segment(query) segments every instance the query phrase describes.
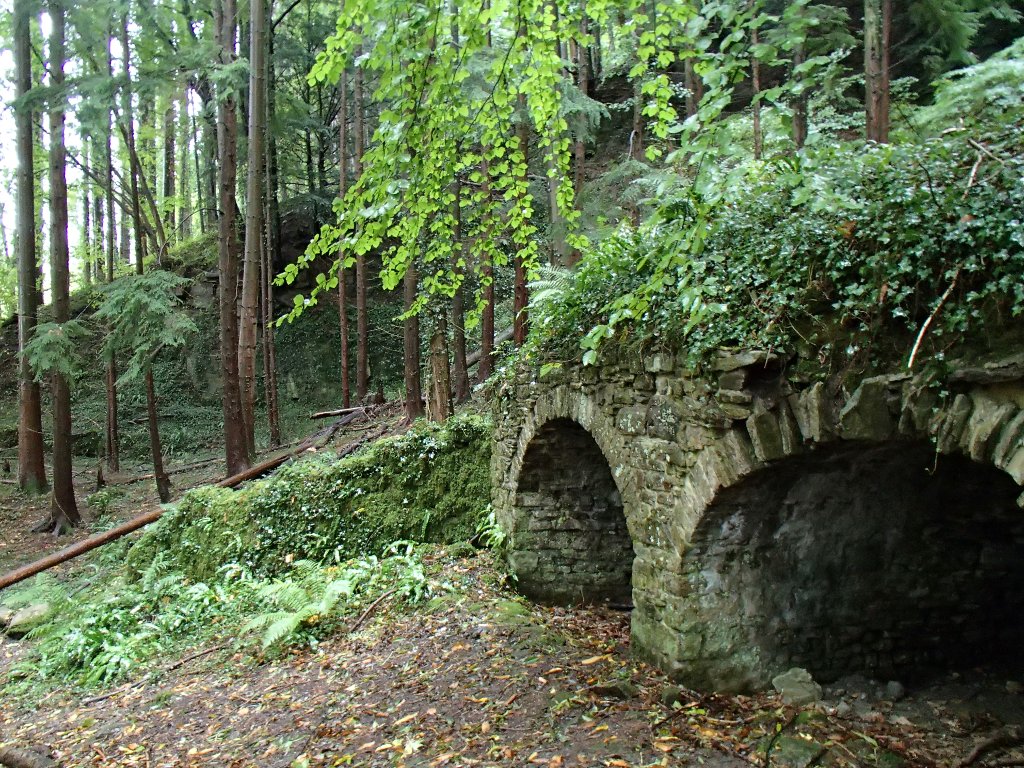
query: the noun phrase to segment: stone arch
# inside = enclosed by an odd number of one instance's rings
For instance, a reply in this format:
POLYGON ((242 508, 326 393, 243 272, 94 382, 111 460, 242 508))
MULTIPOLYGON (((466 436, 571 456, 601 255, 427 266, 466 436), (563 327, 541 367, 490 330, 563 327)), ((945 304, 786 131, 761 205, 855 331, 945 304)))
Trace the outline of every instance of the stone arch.
POLYGON ((763 689, 774 675, 792 666, 805 666, 823 681, 851 672, 905 677, 909 672, 1012 655, 1024 641, 1024 498, 1024 413, 1014 397, 982 388, 965 391, 941 409, 912 388, 902 387, 903 397, 886 396, 903 377, 866 379, 842 408, 830 408, 817 393, 806 391, 758 412, 725 432, 700 452, 681 485, 672 547, 679 555, 679 571, 664 578, 654 608, 633 615, 640 653, 695 687, 732 690, 763 689))
POLYGON ((524 419, 516 437, 514 450, 504 472, 503 491, 495 508, 500 522, 509 534, 510 566, 524 594, 548 602, 569 603, 610 601, 617 604, 630 603, 635 551, 644 546, 645 533, 638 494, 644 479, 625 436, 586 393, 561 386, 539 396, 524 419))
MULTIPOLYGON (((737 581, 718 589, 724 577, 747 571, 770 585, 780 572, 804 567, 805 579, 834 579, 835 564, 808 557, 758 564, 773 541, 781 553, 796 547, 800 539, 775 538, 779 530, 790 533, 816 520, 807 514, 819 503, 838 517, 844 505, 812 490, 857 494, 873 525, 869 536, 832 529, 832 534, 865 552, 890 533, 870 499, 915 476, 900 492, 906 500, 887 562, 899 551, 898 542, 925 535, 922 511, 910 502, 919 498, 945 499, 959 493, 957 486, 918 486, 920 465, 945 455, 941 476, 967 476, 967 485, 986 497, 987 518, 962 501, 952 505, 947 529, 971 541, 976 586, 991 576, 1011 586, 997 604, 1024 613, 1024 583, 1019 569, 1000 574, 998 562, 1024 561, 1024 553, 1007 553, 994 544, 1024 541, 1021 486, 1024 482, 1024 358, 1016 357, 953 370, 942 385, 954 395, 942 401, 927 377, 901 373, 864 378, 848 393, 835 381, 814 383, 788 378, 785 361, 769 352, 723 352, 701 376, 679 368, 671 355, 614 356, 597 368, 567 367, 547 376, 525 368, 500 389, 492 465, 494 510, 509 536, 509 558, 514 572, 541 583, 559 583, 574 569, 538 571, 542 549, 530 541, 530 514, 518 498, 525 470, 530 474, 530 447, 565 429, 578 430, 592 440, 617 489, 635 555, 632 571, 632 648, 693 688, 760 689, 779 671, 803 658, 825 678, 842 666, 894 671, 901 661, 940 661, 942 648, 900 646, 891 629, 866 622, 842 636, 820 631, 820 615, 799 604, 800 594, 814 596, 806 585, 788 584, 792 604, 766 602, 737 581), (770 508, 758 528, 736 526, 757 505, 770 508), (766 621, 788 611, 796 618, 788 624, 766 621), (751 617, 766 620, 754 634, 745 631, 751 617), (733 556, 734 572, 718 567, 725 556, 733 556), (789 636, 788 647, 764 642, 789 636), (838 663, 833 669, 818 663, 826 656, 838 663), (885 468, 902 461, 903 473, 885 468)), ((577 534, 566 534, 583 564, 593 544, 577 534)), ((956 544, 947 535, 934 558, 956 559, 956 544)), ((975 644, 978 639, 962 634, 945 646, 975 644)), ((969 627, 978 617, 963 615, 949 623, 969 627)), ((815 522, 815 532, 828 531, 828 516, 815 522)), ((848 618, 839 611, 824 618, 839 624, 848 618)), ((912 614, 908 607, 890 605, 887 612, 912 614)), ((952 616, 951 603, 932 609, 952 616)), ((829 595, 843 586, 829 583, 829 595)))

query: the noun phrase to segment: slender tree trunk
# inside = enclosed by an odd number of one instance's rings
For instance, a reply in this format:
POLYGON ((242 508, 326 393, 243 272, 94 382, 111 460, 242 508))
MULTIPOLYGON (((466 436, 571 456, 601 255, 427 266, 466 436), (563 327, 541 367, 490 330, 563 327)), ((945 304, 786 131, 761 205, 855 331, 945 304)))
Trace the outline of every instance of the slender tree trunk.
POLYGON ((81 186, 82 217, 80 235, 80 251, 83 255, 83 275, 84 283, 88 286, 92 284, 92 228, 91 205, 89 190, 89 177, 92 172, 88 138, 82 141, 82 162, 83 176, 81 186))
POLYGON ((131 196, 131 209, 132 229, 134 234, 136 275, 143 274, 145 257, 146 253, 139 194, 139 177, 142 172, 138 162, 138 157, 135 146, 135 134, 132 104, 132 95, 130 65, 130 45, 128 17, 126 13, 122 18, 121 36, 122 62, 125 84, 123 95, 123 116, 125 141, 128 153, 131 196))
POLYGON ((192 219, 194 211, 192 206, 190 144, 188 100, 188 86, 183 89, 177 128, 179 132, 178 151, 179 155, 178 190, 177 216, 178 226, 178 237, 183 241, 192 237, 192 219))
MULTIPOLYGON (((493 253, 485 250, 481 255, 483 262, 481 266, 481 279, 483 286, 483 309, 481 319, 481 356, 477 370, 478 382, 484 382, 492 375, 494 366, 494 354, 495 338, 494 315, 495 294, 494 283, 493 253)), ((490 171, 489 162, 485 159, 482 163, 481 171, 483 188, 483 205, 487 206, 491 202, 490 171)))
MULTIPOLYGON (((370 381, 369 371, 367 298, 368 284, 366 257, 361 250, 356 257, 356 298, 357 330, 356 393, 358 402, 362 402, 368 394, 370 381)), ((357 67, 355 71, 354 86, 354 152, 355 176, 358 181, 363 172, 365 106, 363 97, 364 77, 361 68, 357 67)), ((362 46, 357 49, 357 56, 361 56, 362 46)))
MULTIPOLYGON (((113 135, 112 104, 105 111, 106 129, 104 133, 105 193, 107 227, 106 250, 106 282, 112 282, 114 277, 115 242, 116 236, 115 207, 113 175, 113 135)), ((107 78, 112 78, 112 56, 108 45, 105 52, 105 62, 107 78)), ((113 37, 113 27, 108 23, 107 28, 107 38, 113 37)))
MULTIPOLYGON (((262 266, 261 270, 264 377, 264 388, 266 397, 270 445, 275 448, 282 444, 277 382, 276 350, 273 317, 273 292, 271 276, 274 270, 274 258, 277 252, 277 243, 272 192, 276 179, 276 170, 274 166, 274 149, 269 140, 272 125, 274 105, 270 97, 271 77, 270 59, 272 48, 273 28, 268 26, 266 37, 266 76, 264 80, 263 100, 265 115, 263 123, 265 137, 262 161, 265 183, 262 197, 263 217, 262 266)), ((268 17, 273 18, 273 4, 270 0, 267 9, 268 17)))
POLYGON ((165 209, 165 230, 171 237, 176 231, 176 205, 171 199, 175 197, 176 189, 175 169, 177 160, 176 151, 176 142, 177 124, 175 109, 175 102, 174 98, 169 98, 167 107, 163 116, 163 131, 164 137, 163 156, 164 174, 163 179, 162 204, 165 209))
POLYGON ((864 23, 865 54, 866 110, 866 130, 867 140, 882 143, 888 143, 889 123, 889 53, 891 30, 892 0, 865 0, 864 23))
POLYGON ((117 391, 116 387, 117 375, 117 368, 116 359, 112 357, 108 363, 105 376, 106 390, 106 444, 107 464, 110 471, 115 472, 119 471, 119 427, 117 409, 117 391))
POLYGON ((257 315, 259 294, 260 246, 263 235, 264 142, 265 136, 266 107, 264 102, 266 54, 265 47, 266 23, 266 8, 264 0, 250 0, 249 130, 246 199, 245 254, 243 268, 239 341, 239 372, 241 391, 241 404, 248 452, 251 457, 255 455, 255 422, 256 376, 255 359, 257 335, 257 315))
MULTIPOLYGON (((237 216, 235 193, 237 161, 237 129, 233 91, 229 87, 218 102, 219 205, 218 217, 220 342, 222 385, 222 403, 227 475, 236 474, 249 467, 246 433, 242 415, 241 393, 238 365, 238 318, 237 311, 239 266, 236 222, 237 216)), ((220 45, 222 64, 234 62, 236 21, 234 0, 221 0, 217 7, 218 41, 220 45)))
POLYGON ((89 254, 89 259, 92 264, 95 278, 97 283, 104 282, 104 258, 105 210, 103 196, 99 188, 94 187, 93 204, 93 240, 92 249, 89 254))
MULTIPOLYGON (((806 93, 802 92, 795 96, 792 106, 793 113, 792 120, 792 137, 797 150, 803 149, 806 142, 808 127, 808 102, 806 93)), ((793 56, 793 70, 797 70, 805 62, 805 46, 803 40, 795 46, 793 56)), ((802 81, 802 76, 796 76, 802 81)))
POLYGON ((35 332, 38 305, 35 208, 33 117, 30 107, 22 101, 32 88, 30 17, 32 10, 27 0, 16 0, 14 8, 14 52, 16 72, 16 102, 15 111, 17 152, 18 156, 17 181, 18 334, 19 352, 18 482, 21 489, 35 493, 42 492, 47 486, 44 464, 40 390, 23 351, 35 332))
MULTIPOLYGON (((65 148, 64 141, 65 119, 63 103, 58 99, 49 110, 49 142, 50 262, 53 315, 55 323, 66 323, 70 318, 70 304, 68 226, 68 193, 65 172, 65 148)), ((69 384, 64 375, 55 371, 51 376, 53 419, 53 481, 49 519, 41 526, 58 534, 81 522, 73 488, 71 403, 69 384)), ((48 11, 51 22, 48 50, 51 85, 59 91, 64 84, 65 43, 65 10, 60 0, 49 0, 48 11)))
MULTIPOLYGON (((106 279, 108 283, 113 281, 115 270, 115 253, 116 225, 114 203, 113 164, 113 146, 112 142, 113 124, 111 117, 111 109, 106 111, 105 155, 107 222, 106 265, 106 279)), ((106 453, 108 469, 112 472, 119 472, 119 431, 116 381, 117 377, 116 359, 112 356, 108 363, 105 376, 106 392, 106 453)), ((105 57, 107 77, 112 77, 112 57, 108 45, 105 57)), ((112 26, 108 26, 108 36, 112 36, 112 26)), ((126 225, 122 226, 122 234, 126 235, 126 225)))
MULTIPOLYGON (((341 253, 338 271, 338 299, 341 349, 341 372, 342 408, 350 408, 351 396, 349 360, 349 332, 347 286, 347 271, 344 264, 345 255, 341 253)), ((347 74, 342 72, 339 83, 339 199, 344 200, 347 194, 348 183, 347 86, 347 74)))
MULTIPOLYGON (((516 255, 514 259, 513 332, 513 339, 516 346, 521 347, 526 341, 528 329, 528 292, 526 268, 521 256, 516 255)), ((519 147, 523 155, 523 166, 528 176, 530 127, 526 107, 524 94, 518 94, 518 100, 521 119, 517 127, 519 147)))
POLYGON ((157 401, 153 373, 150 367, 145 374, 145 387, 147 406, 147 418, 151 450, 153 461, 155 483, 160 503, 168 503, 170 499, 170 482, 163 465, 162 450, 159 429, 157 401))
POLYGON ((465 330, 465 294, 466 250, 462 241, 461 183, 457 180, 454 185, 453 217, 454 216, 453 272, 461 277, 462 282, 453 294, 451 307, 453 330, 453 371, 455 402, 462 403, 469 399, 471 388, 467 360, 467 346, 465 330))
MULTIPOLYGON (((761 120, 761 105, 759 96, 761 92, 761 62, 753 55, 751 61, 752 85, 753 100, 752 98, 753 147, 754 159, 760 160, 763 154, 763 138, 761 120)), ((751 38, 752 46, 756 48, 760 42, 760 34, 758 29, 755 25, 751 31, 751 38)), ((755 1, 751 1, 751 8, 755 8, 755 1)))
MULTIPOLYGON (((406 417, 409 422, 424 415, 420 376, 420 332, 418 315, 410 315, 404 320, 403 327, 404 352, 403 359, 405 391, 406 399, 405 403, 406 417)), ((403 288, 404 307, 407 314, 415 302, 418 285, 418 275, 415 265, 410 264, 404 277, 403 288)))
POLYGON ((430 402, 428 410, 428 417, 434 422, 444 422, 452 415, 453 411, 451 389, 451 383, 449 375, 449 358, 446 315, 440 311, 437 315, 436 327, 430 342, 431 385, 430 390, 430 402))

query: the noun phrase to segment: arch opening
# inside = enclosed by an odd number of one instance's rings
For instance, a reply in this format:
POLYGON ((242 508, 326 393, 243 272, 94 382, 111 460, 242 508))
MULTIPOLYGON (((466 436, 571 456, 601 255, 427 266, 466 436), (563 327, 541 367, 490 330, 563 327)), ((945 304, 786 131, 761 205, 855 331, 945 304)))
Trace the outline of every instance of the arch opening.
POLYGON ((889 444, 880 446, 848 445, 794 458, 769 467, 722 491, 702 516, 683 567, 693 593, 688 601, 704 626, 702 684, 738 689, 764 687, 775 674, 794 666, 805 667, 822 683, 855 673, 919 683, 938 673, 980 664, 1020 668, 1019 650, 1024 646, 1024 516, 1015 502, 1020 490, 1007 474, 961 457, 937 457, 928 444, 889 444))
POLYGON ((592 436, 579 424, 569 419, 556 419, 545 424, 532 439, 524 455, 514 502, 513 547, 509 559, 521 591, 531 599, 558 604, 606 603, 622 605, 631 603, 631 578, 634 555, 621 497, 608 462, 592 436))

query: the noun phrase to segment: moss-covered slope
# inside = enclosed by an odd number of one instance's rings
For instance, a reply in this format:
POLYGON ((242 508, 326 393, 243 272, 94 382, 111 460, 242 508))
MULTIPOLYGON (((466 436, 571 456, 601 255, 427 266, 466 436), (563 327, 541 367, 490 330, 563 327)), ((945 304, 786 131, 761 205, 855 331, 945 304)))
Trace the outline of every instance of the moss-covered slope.
POLYGON ((262 575, 276 572, 294 559, 341 560, 364 554, 379 554, 389 544, 398 540, 450 543, 471 537, 489 501, 488 469, 491 429, 489 421, 477 415, 459 415, 443 426, 424 424, 399 437, 381 440, 352 456, 339 460, 328 453, 285 466, 270 478, 252 483, 240 491, 204 487, 193 491, 141 538, 129 554, 129 564, 142 569, 157 552, 167 552, 185 573, 197 580, 208 579, 222 564, 239 563, 262 575))

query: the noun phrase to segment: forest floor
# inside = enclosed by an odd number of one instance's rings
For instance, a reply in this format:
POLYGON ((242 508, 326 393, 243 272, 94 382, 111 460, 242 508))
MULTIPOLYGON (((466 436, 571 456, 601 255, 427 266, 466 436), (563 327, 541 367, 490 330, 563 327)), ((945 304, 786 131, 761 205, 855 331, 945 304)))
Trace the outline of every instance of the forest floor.
MULTIPOLYGON (((0 744, 41 749, 63 766, 173 768, 204 766, 307 768, 311 766, 518 766, 639 768, 645 766, 767 767, 1024 765, 1017 728, 1024 726, 1024 695, 1004 677, 970 670, 888 698, 883 684, 854 677, 826 688, 824 701, 804 707, 785 706, 775 693, 748 696, 704 695, 681 688, 630 655, 629 613, 597 608, 564 609, 530 605, 509 589, 501 565, 489 552, 463 558, 439 548, 427 557, 429 576, 439 588, 430 603, 411 608, 384 600, 363 624, 343 626, 315 648, 266 657, 228 637, 157 660, 118 687, 96 690, 57 686, 0 701, 0 744)), ((53 550, 53 539, 23 532, 45 509, 45 500, 31 503, 12 491, 0 497, 0 571, 53 550)), ((129 491, 102 521, 105 526, 146 511, 154 494, 150 481, 115 486, 129 491)), ((11 677, 30 642, 0 639, 0 685, 11 677)), ((178 490, 220 478, 221 466, 215 462, 174 476, 178 490)), ((94 488, 94 477, 83 471, 81 497, 94 488)))

